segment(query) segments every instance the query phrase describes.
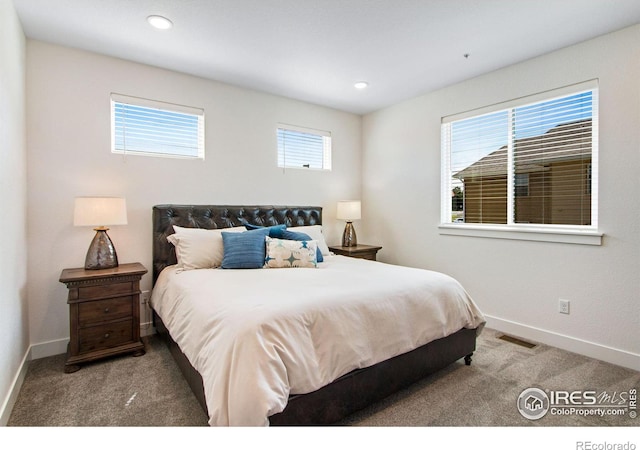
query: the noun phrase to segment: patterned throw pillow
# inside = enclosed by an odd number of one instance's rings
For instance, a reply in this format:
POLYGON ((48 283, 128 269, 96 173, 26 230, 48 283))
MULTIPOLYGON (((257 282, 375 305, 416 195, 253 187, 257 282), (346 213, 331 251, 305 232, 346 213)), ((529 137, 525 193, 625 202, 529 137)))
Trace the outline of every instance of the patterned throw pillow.
MULTIPOLYGON (((277 237, 281 239, 296 240, 301 241, 306 240, 308 241, 313 239, 307 234, 288 230, 284 230, 281 236, 269 236, 273 237, 277 237)), ((324 259, 319 244, 316 252, 317 262, 320 263, 324 261, 324 259)))
POLYGON ((264 268, 317 268, 317 241, 313 240, 305 241, 288 240, 271 238, 266 236, 266 255, 264 264, 264 268))

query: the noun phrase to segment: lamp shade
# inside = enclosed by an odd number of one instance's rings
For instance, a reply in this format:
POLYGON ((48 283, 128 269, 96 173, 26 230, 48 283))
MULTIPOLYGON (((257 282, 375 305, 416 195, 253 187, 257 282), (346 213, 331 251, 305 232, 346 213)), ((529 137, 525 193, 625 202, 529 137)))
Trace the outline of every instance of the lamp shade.
POLYGON ((339 201, 337 205, 337 212, 336 216, 338 220, 339 219, 349 221, 357 220, 361 218, 361 202, 353 200, 354 201, 339 201))
POLYGON ((74 226, 94 226, 123 225, 127 224, 127 220, 126 199, 117 197, 77 197, 75 200, 74 215, 74 226))

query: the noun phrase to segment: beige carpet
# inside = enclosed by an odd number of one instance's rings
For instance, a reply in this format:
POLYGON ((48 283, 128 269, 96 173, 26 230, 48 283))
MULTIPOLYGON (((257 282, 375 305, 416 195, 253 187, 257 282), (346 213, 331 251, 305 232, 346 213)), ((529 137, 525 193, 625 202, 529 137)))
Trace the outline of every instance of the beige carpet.
MULTIPOLYGON (((640 373, 543 345, 530 349, 498 339, 498 333, 486 328, 478 341, 478 347, 471 366, 465 366, 461 361, 434 375, 344 420, 340 425, 397 427, 404 426, 529 426, 611 427, 640 425, 640 418, 633 419, 628 416, 555 416, 548 414, 540 420, 532 421, 521 416, 516 407, 517 398, 524 389, 534 387, 550 390, 596 390, 610 393, 640 389, 640 373)), ((79 372, 64 374, 64 354, 32 361, 8 423, 15 427, 103 426, 206 426, 207 419, 173 361, 168 350, 156 335, 145 339, 147 354, 138 358, 126 356, 85 365, 79 372)))

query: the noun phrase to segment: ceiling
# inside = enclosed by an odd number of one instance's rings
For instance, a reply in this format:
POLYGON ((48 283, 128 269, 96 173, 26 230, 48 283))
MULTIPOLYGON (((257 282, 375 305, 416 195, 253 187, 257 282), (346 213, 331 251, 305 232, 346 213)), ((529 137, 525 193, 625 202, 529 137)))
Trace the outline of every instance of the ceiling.
POLYGON ((143 63, 360 114, 365 114, 415 96, 640 22, 640 0, 135 0, 13 0, 27 37, 143 63), (145 20, 151 14, 163 15, 173 22, 173 29, 163 31, 152 28, 145 20), (358 91, 353 85, 358 80, 367 80, 369 87, 358 91))

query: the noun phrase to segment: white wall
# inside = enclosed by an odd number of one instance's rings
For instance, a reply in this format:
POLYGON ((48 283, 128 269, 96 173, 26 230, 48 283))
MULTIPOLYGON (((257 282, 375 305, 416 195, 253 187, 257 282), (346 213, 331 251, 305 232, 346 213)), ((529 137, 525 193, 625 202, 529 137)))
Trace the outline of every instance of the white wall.
MULTIPOLYGON (((113 227, 109 233, 116 247, 120 263, 139 261, 151 270, 151 213, 153 205, 162 203, 319 205, 324 207, 324 222, 329 243, 338 243, 343 225, 334 219, 336 202, 342 198, 359 197, 361 186, 361 117, 355 115, 113 58, 29 40, 27 44, 27 86, 29 270, 30 333, 35 357, 63 350, 69 334, 66 286, 58 282, 60 271, 67 267, 81 267, 94 232, 89 228, 74 228, 72 222, 74 197, 96 195, 125 196, 128 204, 128 225, 113 227), (109 100, 111 92, 205 108, 206 161, 114 155, 110 153, 110 121, 109 100), (289 170, 276 169, 276 126, 280 122, 333 131, 333 172, 289 170)), ((151 275, 143 277, 142 289, 150 289, 151 275)))
POLYGON ((2 233, 0 248, 0 344, 0 425, 6 424, 16 393, 15 386, 20 384, 21 371, 29 346, 27 307, 27 252, 26 233, 27 221, 25 114, 25 38, 11 0, 0 0, 0 209, 0 229, 2 233))
POLYGON ((638 181, 640 170, 640 29, 639 25, 512 66, 408 101, 366 116, 363 121, 363 232, 369 242, 385 246, 379 254, 381 260, 442 271, 458 278, 489 317, 489 326, 531 339, 552 344, 640 370, 640 190, 638 181), (446 236, 438 234, 440 210, 440 119, 444 116, 595 78, 600 81, 600 227, 605 235, 602 246, 515 241, 470 237, 446 236), (556 311, 559 297, 571 300, 571 315, 561 315, 556 311), (394 222, 387 219, 388 212, 393 212, 394 222))

